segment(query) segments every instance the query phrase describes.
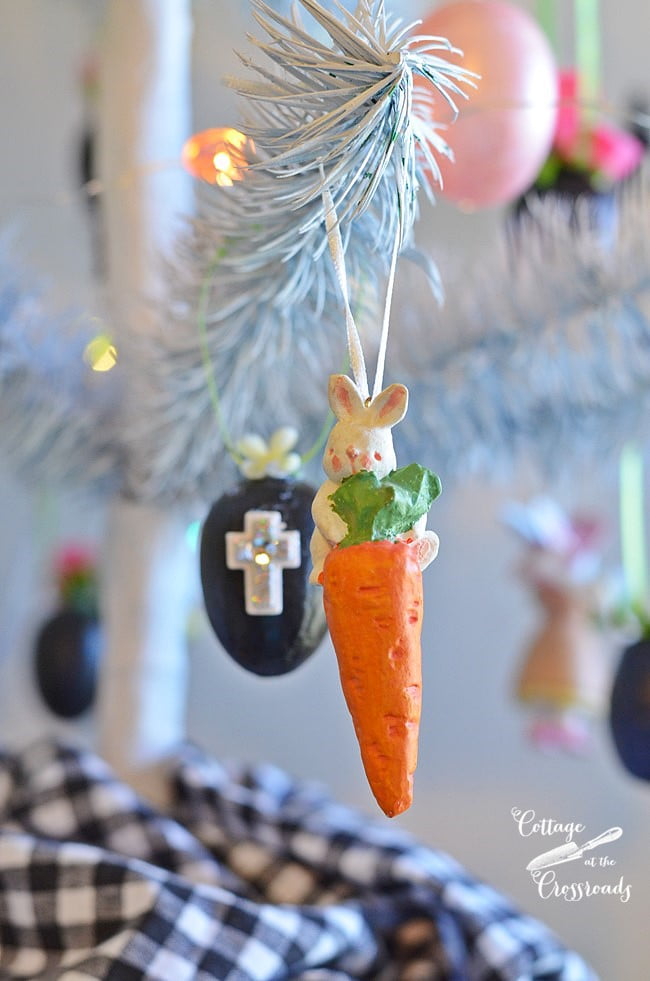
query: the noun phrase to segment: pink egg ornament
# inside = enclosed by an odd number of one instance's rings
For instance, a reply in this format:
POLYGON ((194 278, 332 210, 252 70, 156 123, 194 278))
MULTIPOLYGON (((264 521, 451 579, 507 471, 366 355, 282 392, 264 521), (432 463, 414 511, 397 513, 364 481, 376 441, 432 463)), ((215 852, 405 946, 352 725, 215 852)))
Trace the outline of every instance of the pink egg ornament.
POLYGON ((417 29, 417 33, 444 37, 464 53, 444 56, 479 75, 476 90, 470 90, 469 99, 458 99, 459 114, 455 122, 450 108, 438 96, 434 103, 435 120, 450 125, 442 134, 453 151, 454 160, 443 159, 439 162, 444 186, 437 193, 467 210, 506 204, 514 200, 533 183, 552 145, 557 113, 557 67, 547 38, 535 20, 521 8, 499 0, 457 0, 433 10, 417 29))

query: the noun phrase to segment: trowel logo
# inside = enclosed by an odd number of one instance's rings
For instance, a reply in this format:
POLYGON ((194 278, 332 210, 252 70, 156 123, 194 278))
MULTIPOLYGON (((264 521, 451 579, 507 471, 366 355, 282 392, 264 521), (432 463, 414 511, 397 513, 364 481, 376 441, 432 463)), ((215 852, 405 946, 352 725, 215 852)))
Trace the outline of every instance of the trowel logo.
POLYGON ((587 838, 585 825, 573 822, 562 823, 552 818, 537 818, 534 811, 513 808, 511 814, 522 837, 563 835, 562 843, 544 851, 532 858, 526 867, 531 874, 539 895, 543 899, 560 898, 570 903, 597 896, 612 896, 625 903, 630 900, 631 886, 625 883, 623 875, 616 883, 611 881, 610 871, 617 865, 616 860, 601 851, 603 847, 618 840, 624 834, 620 827, 609 828, 595 837, 587 838), (574 835, 582 836, 574 842, 574 835), (585 868, 591 871, 583 874, 585 868))
POLYGON ((618 827, 613 827, 594 838, 579 846, 576 842, 571 841, 545 852, 531 860, 526 868, 532 873, 566 862, 580 859, 587 851, 618 839, 622 834, 622 829, 618 827))

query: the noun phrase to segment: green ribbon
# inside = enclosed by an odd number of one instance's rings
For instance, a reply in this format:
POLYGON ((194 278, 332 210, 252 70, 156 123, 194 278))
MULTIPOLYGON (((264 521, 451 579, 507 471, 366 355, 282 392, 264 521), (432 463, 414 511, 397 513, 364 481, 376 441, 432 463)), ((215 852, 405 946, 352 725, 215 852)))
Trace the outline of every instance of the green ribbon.
POLYGON ((537 0, 537 19, 540 25, 547 37, 556 56, 558 56, 558 28, 556 6, 556 0, 537 0))
MULTIPOLYGON (((574 33, 575 39, 574 62, 580 81, 580 100, 586 112, 592 111, 600 96, 601 66, 601 37, 599 0, 573 0, 574 8, 574 33)), ((558 0, 537 0, 536 8, 538 21, 547 36, 557 58, 561 61, 559 31, 558 0)))
POLYGON ((598 100, 600 89, 601 65, 601 46, 599 0, 574 0, 575 59, 580 81, 580 98, 582 103, 586 105, 587 109, 592 108, 598 100))
POLYGON ((643 615, 647 598, 648 577, 647 570, 644 502, 644 466, 641 452, 636 446, 629 444, 622 449, 620 460, 619 479, 619 498, 622 559, 626 586, 629 593, 631 606, 637 615, 643 615))

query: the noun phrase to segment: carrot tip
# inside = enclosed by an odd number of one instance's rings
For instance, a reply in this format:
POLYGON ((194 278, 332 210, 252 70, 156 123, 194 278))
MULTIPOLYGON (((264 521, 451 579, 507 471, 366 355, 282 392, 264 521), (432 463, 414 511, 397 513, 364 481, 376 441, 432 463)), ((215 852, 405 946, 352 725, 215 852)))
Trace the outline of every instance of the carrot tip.
POLYGON ((385 805, 380 802, 378 802, 381 809, 386 816, 390 818, 396 817, 409 809, 412 803, 412 797, 405 799, 401 799, 392 803, 391 805, 385 805))

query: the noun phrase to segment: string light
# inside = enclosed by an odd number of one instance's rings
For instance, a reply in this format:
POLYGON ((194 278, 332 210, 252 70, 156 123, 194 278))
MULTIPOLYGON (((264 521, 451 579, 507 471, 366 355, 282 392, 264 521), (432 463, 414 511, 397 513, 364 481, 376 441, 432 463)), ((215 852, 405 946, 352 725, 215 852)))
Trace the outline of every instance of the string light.
POLYGON ((93 338, 87 345, 84 351, 84 361, 90 366, 93 371, 100 372, 106 372, 111 370, 117 362, 117 350, 111 338, 106 334, 102 333, 93 338))
POLYGON ((191 175, 212 184, 220 186, 232 186, 235 181, 241 180, 248 162, 246 150, 253 149, 252 141, 242 133, 230 127, 208 129, 195 134, 188 139, 184 145, 181 156, 182 164, 191 175))

